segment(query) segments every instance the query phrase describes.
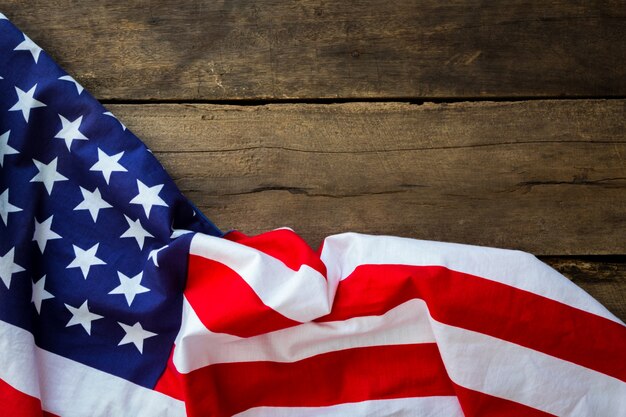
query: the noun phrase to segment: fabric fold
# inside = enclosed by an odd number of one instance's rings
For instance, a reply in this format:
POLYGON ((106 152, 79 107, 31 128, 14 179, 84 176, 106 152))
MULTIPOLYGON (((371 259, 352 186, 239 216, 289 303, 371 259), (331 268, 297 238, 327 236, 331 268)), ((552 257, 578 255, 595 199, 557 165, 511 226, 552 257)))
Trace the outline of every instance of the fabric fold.
POLYGON ((288 227, 249 237, 236 230, 225 235, 186 198, 146 146, 40 48, 0 14, 0 414, 27 416, 325 416, 487 417, 492 416, 626 416, 626 326, 598 302, 534 256, 525 252, 403 238, 346 233, 327 237, 316 251, 288 227))

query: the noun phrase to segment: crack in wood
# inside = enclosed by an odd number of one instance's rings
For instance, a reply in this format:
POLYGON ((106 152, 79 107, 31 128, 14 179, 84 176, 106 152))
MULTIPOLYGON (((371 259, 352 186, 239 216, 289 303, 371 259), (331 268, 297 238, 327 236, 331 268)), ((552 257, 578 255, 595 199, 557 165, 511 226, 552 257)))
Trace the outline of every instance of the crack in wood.
POLYGON ((375 149, 340 151, 310 149, 312 150, 280 146, 255 146, 226 149, 185 150, 152 150, 156 154, 202 154, 243 152, 247 151, 262 150, 281 150, 291 152, 309 153, 318 154, 369 154, 399 152, 424 151, 439 150, 462 149, 516 145, 537 144, 552 144, 556 143, 569 144, 575 143, 596 144, 626 144, 626 141, 615 141, 563 140, 547 140, 543 141, 518 141, 463 145, 424 147, 412 147, 387 149, 375 149))
POLYGON ((571 181, 526 181, 517 183, 516 186, 518 188, 527 188, 531 189, 536 186, 553 185, 580 185, 597 186, 601 186, 609 188, 621 188, 626 186, 626 184, 606 184, 613 181, 617 181, 626 180, 626 177, 603 178, 596 180, 589 180, 583 177, 576 177, 571 181))
MULTIPOLYGON (((308 197, 344 198, 363 197, 377 195, 400 194, 410 192, 410 189, 384 191, 347 194, 314 193, 309 191, 311 188, 283 186, 262 186, 246 191, 231 193, 214 193, 206 192, 203 190, 181 189, 182 193, 197 192, 201 192, 208 196, 216 197, 231 196, 238 196, 255 194, 274 191, 285 191, 291 194, 298 195, 304 195, 308 197)), ((421 187, 426 187, 428 186, 416 185, 409 185, 410 188, 421 187)))

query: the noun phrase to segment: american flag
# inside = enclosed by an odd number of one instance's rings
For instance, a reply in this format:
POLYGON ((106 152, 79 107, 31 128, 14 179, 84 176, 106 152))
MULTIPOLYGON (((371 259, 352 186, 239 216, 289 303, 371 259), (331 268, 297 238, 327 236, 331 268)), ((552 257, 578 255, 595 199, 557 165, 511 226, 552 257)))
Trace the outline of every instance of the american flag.
POLYGON ((551 268, 524 252, 457 244, 347 233, 328 237, 317 252, 288 227, 249 237, 237 231, 224 235, 185 198, 146 146, 31 40, 0 14, 0 295, 0 416, 326 416, 626 416, 626 326, 605 308, 551 268))

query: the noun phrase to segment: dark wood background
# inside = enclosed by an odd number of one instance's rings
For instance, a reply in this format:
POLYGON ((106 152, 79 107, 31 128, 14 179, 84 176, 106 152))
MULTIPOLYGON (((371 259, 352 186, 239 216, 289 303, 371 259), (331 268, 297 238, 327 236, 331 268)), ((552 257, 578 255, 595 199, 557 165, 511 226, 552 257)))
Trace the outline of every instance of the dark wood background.
POLYGON ((325 235, 349 230, 520 249, 534 253, 583 287, 622 319, 626 319, 626 1, 489 1, 389 0, 209 1, 187 0, 121 1, 1 0, 0 9, 151 147, 186 195, 223 229, 236 228, 254 234, 284 225, 291 226, 316 247, 325 235))

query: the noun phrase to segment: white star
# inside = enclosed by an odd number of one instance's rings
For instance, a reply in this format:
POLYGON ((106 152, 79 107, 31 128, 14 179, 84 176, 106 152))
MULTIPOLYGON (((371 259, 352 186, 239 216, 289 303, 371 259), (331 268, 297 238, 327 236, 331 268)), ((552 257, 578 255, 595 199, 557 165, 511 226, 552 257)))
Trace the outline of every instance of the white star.
POLYGON ((22 209, 9 203, 9 188, 0 194, 0 216, 4 222, 5 226, 8 226, 8 214, 10 213, 22 211, 22 209))
POLYGON ((81 84, 80 84, 72 77, 68 75, 67 75, 57 78, 60 80, 66 81, 74 83, 77 90, 79 96, 83 91, 84 89, 81 84))
POLYGON ((0 278, 9 290, 12 276, 14 273, 18 273, 24 271, 25 269, 15 263, 14 264, 14 260, 15 248, 11 248, 4 256, 0 256, 0 278))
POLYGON ((33 158, 33 162, 36 166, 39 171, 29 182, 42 182, 44 185, 49 195, 51 194, 55 182, 56 182, 69 180, 65 176, 61 175, 57 170, 58 156, 48 164, 43 163, 34 159, 33 158))
POLYGON ((8 20, 6 16, 4 14, 0 13, 0 20, 8 20))
POLYGON ((14 51, 29 51, 32 55, 35 62, 37 64, 41 51, 42 53, 42 49, 36 44, 27 36, 23 34, 25 40, 18 45, 14 48, 14 51))
POLYGON ((51 225, 54 217, 53 215, 40 224, 35 217, 35 229, 34 236, 32 240, 36 241, 42 253, 44 252, 46 245, 48 240, 61 239, 61 236, 51 230, 51 225))
POLYGON ((111 205, 102 199, 101 194, 98 188, 91 192, 81 187, 80 188, 83 197, 83 201, 73 209, 76 210, 89 210, 89 211, 94 222, 96 223, 99 212, 99 210, 112 207, 111 205))
POLYGON ((10 129, 8 131, 1 135, 0 136, 0 166, 1 168, 3 166, 4 158, 6 155, 18 154, 19 152, 15 149, 8 145, 8 141, 10 133, 10 129))
POLYGON ((174 239, 186 234, 193 233, 193 231, 184 229, 172 229, 172 232, 170 236, 171 239, 174 239))
POLYGON ((173 224, 173 220, 170 228, 172 232, 170 236, 171 239, 174 239, 186 234, 193 233, 193 231, 185 229, 174 229, 173 224))
POLYGON ((123 152, 110 156, 98 148, 98 161, 89 169, 92 171, 100 171, 103 175, 106 182, 108 184, 112 172, 127 172, 127 169, 122 166, 118 162, 125 152, 123 152))
POLYGON ((151 332, 147 331, 143 329, 139 322, 138 322, 131 326, 118 322, 118 323, 124 330, 126 334, 123 338, 118 344, 118 346, 126 344, 133 343, 136 347, 141 354, 143 350, 143 343, 145 339, 156 336, 158 334, 151 332))
POLYGON ((54 298, 52 294, 45 290, 45 283, 46 277, 45 275, 37 282, 32 282, 32 295, 31 302, 33 302, 38 313, 42 312, 41 311, 41 305, 43 300, 54 298))
POLYGON ((164 185, 162 184, 151 187, 147 186, 139 180, 137 180, 138 189, 139 193, 130 202, 130 204, 138 204, 143 206, 146 216, 149 217, 150 211, 153 206, 161 206, 168 207, 164 200, 159 197, 158 195, 164 185))
POLYGON ((145 230, 142 226, 139 219, 133 221, 125 215, 124 216, 130 228, 119 237, 124 238, 135 238, 141 250, 142 249, 146 237, 155 237, 145 230))
POLYGON ((80 268, 83 275, 86 280, 91 266, 98 265, 105 265, 107 263, 95 256, 99 245, 100 244, 96 244, 88 250, 84 250, 75 245, 72 245, 74 250, 75 258, 65 269, 74 268, 80 268))
POLYGON ((10 108, 9 111, 21 111, 26 122, 28 122, 31 109, 40 107, 44 107, 47 105, 39 101, 34 98, 34 93, 36 89, 37 85, 36 83, 28 92, 25 92, 19 88, 15 87, 18 97, 17 103, 10 108))
POLYGON ((124 295, 129 306, 131 306, 134 299, 137 294, 145 293, 150 291, 149 289, 141 285, 141 281, 143 276, 143 272, 141 272, 134 277, 130 278, 118 271, 119 282, 120 280, 120 285, 115 288, 107 294, 122 294, 124 295))
POLYGON ((112 113, 108 111, 106 112, 103 113, 103 114, 114 118, 119 122, 123 129, 124 131, 128 128, 120 121, 119 120, 116 116, 112 113))
POLYGON ((91 335, 91 322, 103 318, 103 316, 90 312, 88 306, 88 301, 86 301, 78 308, 73 307, 67 304, 64 306, 72 313, 72 317, 66 325, 65 327, 69 327, 71 326, 80 324, 89 335, 91 335))
POLYGON ((158 253, 167 247, 167 245, 163 246, 163 247, 156 249, 150 251, 148 256, 148 260, 152 260, 155 266, 158 267, 159 267, 158 260, 158 253))
POLYGON ((60 131, 56 134, 55 138, 64 139, 69 152, 73 140, 89 140, 84 134, 79 131, 83 116, 78 117, 78 118, 71 122, 67 119, 60 115, 59 116, 62 123, 62 127, 60 131))

